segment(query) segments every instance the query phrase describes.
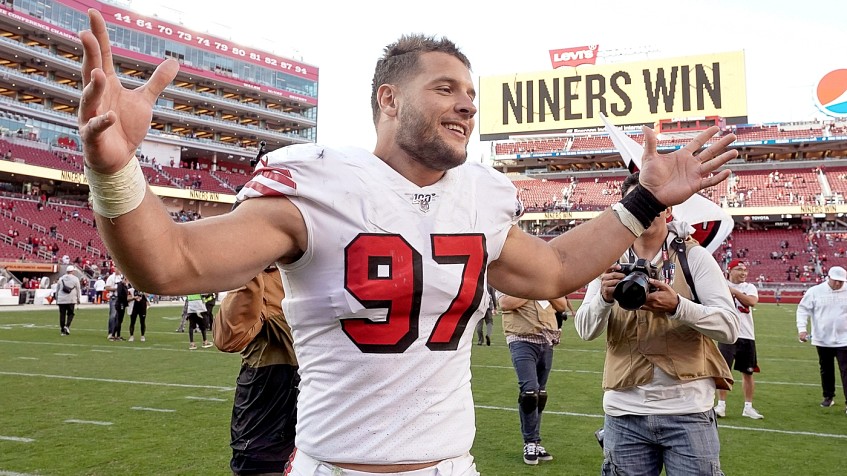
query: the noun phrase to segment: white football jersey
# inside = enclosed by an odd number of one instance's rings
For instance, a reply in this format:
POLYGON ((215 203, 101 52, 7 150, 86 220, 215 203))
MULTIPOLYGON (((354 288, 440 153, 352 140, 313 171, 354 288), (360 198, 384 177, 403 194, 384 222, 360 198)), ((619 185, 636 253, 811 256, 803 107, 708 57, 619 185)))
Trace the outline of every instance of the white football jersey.
POLYGON ((292 330, 301 376, 296 442, 298 449, 322 461, 377 464, 426 462, 459 456, 470 451, 476 429, 471 389, 470 358, 473 327, 487 309, 489 297, 485 291, 487 266, 500 255, 508 232, 522 211, 510 180, 487 166, 472 162, 449 170, 437 184, 422 188, 410 182, 371 153, 361 149, 330 149, 315 145, 290 146, 268 154, 238 197, 285 195, 300 209, 308 230, 307 252, 297 262, 282 267, 285 293, 283 308, 292 330))

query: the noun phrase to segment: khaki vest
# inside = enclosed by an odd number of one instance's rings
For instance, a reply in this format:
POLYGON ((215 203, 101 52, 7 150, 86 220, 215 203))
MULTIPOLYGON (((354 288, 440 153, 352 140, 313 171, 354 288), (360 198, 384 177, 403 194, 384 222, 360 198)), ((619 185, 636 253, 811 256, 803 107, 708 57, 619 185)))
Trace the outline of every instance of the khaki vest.
MULTIPOLYGON (((614 305, 607 329, 607 350, 604 368, 603 385, 604 390, 617 390, 645 384, 653 379, 654 365, 678 380, 687 381, 709 377, 713 378, 718 389, 730 390, 733 383, 731 372, 713 340, 679 321, 668 319, 665 313, 654 313, 646 311, 628 311, 614 305)), ((670 250, 670 258, 675 265, 675 275, 672 287, 680 296, 690 299, 692 295, 675 251, 670 250)), ((686 240, 686 250, 699 244, 693 240, 686 240)))
POLYGON ((527 300, 524 304, 515 310, 507 311, 503 311, 503 321, 504 333, 507 335, 538 335, 542 333, 543 329, 557 330, 558 326, 555 316, 555 310, 551 304, 545 309, 536 300, 527 300))

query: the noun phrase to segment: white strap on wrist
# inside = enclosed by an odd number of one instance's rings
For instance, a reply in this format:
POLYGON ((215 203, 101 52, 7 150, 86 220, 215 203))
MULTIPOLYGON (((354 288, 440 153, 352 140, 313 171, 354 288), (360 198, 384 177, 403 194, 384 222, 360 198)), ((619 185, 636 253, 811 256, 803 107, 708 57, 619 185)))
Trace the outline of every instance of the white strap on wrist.
POLYGON ((645 231, 645 228, 634 215, 630 212, 619 202, 617 202, 611 207, 614 212, 623 225, 637 238, 645 231))
POLYGON ((84 173, 88 182, 90 191, 90 198, 94 212, 104 217, 112 219, 130 212, 139 206, 143 200, 147 189, 147 183, 137 158, 133 156, 123 168, 114 174, 105 174, 99 173, 85 166, 84 173))

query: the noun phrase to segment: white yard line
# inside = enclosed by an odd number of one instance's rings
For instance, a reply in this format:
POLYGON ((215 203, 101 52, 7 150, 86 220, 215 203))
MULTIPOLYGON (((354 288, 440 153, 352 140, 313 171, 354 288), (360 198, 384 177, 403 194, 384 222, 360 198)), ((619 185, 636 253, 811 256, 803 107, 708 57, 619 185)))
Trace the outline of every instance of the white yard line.
POLYGON ((64 421, 65 423, 88 424, 102 426, 109 426, 114 424, 112 422, 98 421, 81 420, 75 419, 69 419, 64 421))
POLYGON ((34 439, 21 437, 8 436, 4 436, 0 435, 0 440, 5 441, 9 441, 26 443, 30 443, 35 441, 34 439))
POLYGON ((157 412, 164 413, 172 413, 177 411, 174 409, 162 409, 146 407, 141 407, 135 406, 130 408, 132 409, 130 410, 143 411, 157 412))
POLYGON ((228 401, 226 399, 211 397, 210 397, 185 396, 187 397, 184 398, 192 400, 207 401, 222 402, 228 401))
POLYGON ((186 384, 159 382, 139 381, 119 379, 96 378, 72 376, 43 374, 16 372, 12 372, 0 371, 0 375, 16 376, 23 377, 36 377, 54 379, 64 379, 69 380, 127 384, 184 388, 205 389, 225 391, 233 391, 235 387, 227 387, 206 385, 186 384))

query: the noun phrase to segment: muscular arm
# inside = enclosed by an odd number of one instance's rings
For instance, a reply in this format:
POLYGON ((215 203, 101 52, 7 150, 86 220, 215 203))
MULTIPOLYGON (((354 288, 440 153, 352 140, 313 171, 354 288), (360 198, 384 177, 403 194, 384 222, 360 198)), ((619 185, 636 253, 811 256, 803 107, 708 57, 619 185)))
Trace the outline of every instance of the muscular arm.
POLYGON ((249 199, 230 213, 187 223, 175 223, 156 196, 149 189, 140 207, 129 213, 110 220, 96 214, 98 230, 116 262, 138 288, 150 293, 176 295, 232 289, 239 287, 254 277, 269 264, 277 260, 288 262, 295 260, 306 246, 306 230, 302 217, 296 207, 288 200, 282 197, 249 199))
POLYGON ((598 276, 620 257, 635 240, 635 236, 624 226, 611 211, 607 210, 599 216, 568 231, 548 243, 515 227, 510 232, 500 256, 489 268, 489 278, 493 286, 507 294, 532 299, 554 299, 571 293, 598 276))

